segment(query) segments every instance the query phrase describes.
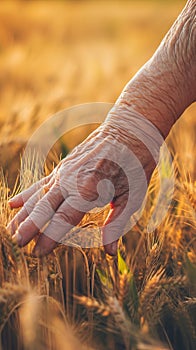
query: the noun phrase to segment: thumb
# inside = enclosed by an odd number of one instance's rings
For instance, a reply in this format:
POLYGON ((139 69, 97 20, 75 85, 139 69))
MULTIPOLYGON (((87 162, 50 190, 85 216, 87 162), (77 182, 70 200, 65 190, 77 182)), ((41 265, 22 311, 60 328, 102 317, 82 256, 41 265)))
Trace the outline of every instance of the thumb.
POLYGON ((113 256, 117 254, 118 241, 121 236, 123 235, 123 231, 130 216, 130 211, 125 209, 124 206, 124 202, 121 197, 121 203, 117 204, 118 203, 112 204, 111 205, 111 209, 106 219, 102 228, 102 239, 104 247, 106 253, 113 256))

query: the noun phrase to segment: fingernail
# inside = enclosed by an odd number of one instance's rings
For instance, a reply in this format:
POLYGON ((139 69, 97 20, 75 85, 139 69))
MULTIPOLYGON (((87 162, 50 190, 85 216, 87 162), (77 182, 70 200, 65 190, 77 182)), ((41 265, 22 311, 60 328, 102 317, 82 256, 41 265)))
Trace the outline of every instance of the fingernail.
POLYGON ((17 196, 14 197, 8 200, 8 204, 12 210, 13 207, 14 209, 17 202, 17 196))
POLYGON ((13 200, 14 199, 10 199, 9 201, 8 199, 8 203, 11 208, 12 208, 13 200))
POLYGON ((21 243, 22 239, 22 237, 18 231, 12 236, 12 239, 16 241, 18 244, 21 243))
POLYGON ((112 255, 116 255, 117 253, 117 243, 119 242, 115 241, 111 243, 111 253, 112 255))
POLYGON ((9 199, 8 202, 9 203, 10 203, 14 202, 17 198, 18 195, 15 195, 15 196, 9 199))
POLYGON ((36 258, 39 258, 43 256, 44 254, 43 250, 42 249, 38 247, 34 247, 34 249, 32 251, 32 256, 36 258))
POLYGON ((33 257, 38 258, 39 256, 39 250, 37 249, 33 249, 31 254, 32 254, 33 257))

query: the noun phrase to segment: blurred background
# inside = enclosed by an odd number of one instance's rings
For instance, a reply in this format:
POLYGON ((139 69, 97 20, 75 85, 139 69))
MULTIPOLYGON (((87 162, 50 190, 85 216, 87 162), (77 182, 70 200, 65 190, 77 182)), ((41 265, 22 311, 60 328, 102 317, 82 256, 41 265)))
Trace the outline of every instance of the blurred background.
MULTIPOLYGON (((12 187, 19 167, 19 155, 29 137, 43 121, 56 112, 62 109, 86 102, 114 102, 127 82, 151 56, 181 10, 186 2, 180 0, 110 1, 57 1, 0 1, 0 164, 9 176, 9 180, 12 187)), ((174 137, 178 134, 179 147, 190 148, 190 143, 183 144, 186 137, 193 140, 195 136, 195 124, 193 116, 196 110, 193 105, 186 113, 186 118, 180 121, 184 128, 177 127, 174 137)), ((82 139, 81 134, 77 142, 82 139)))

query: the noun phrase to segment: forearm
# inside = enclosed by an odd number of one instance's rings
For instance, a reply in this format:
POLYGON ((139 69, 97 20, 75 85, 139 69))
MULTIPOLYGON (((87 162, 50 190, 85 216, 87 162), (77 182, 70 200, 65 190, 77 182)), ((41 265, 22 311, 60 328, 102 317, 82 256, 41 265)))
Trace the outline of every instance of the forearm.
POLYGON ((153 56, 140 70, 127 85, 115 104, 125 105, 129 106, 141 114, 153 123, 160 131, 165 138, 167 136, 172 126, 183 112, 196 98, 196 1, 191 0, 187 2, 185 7, 174 24, 169 31, 153 56))

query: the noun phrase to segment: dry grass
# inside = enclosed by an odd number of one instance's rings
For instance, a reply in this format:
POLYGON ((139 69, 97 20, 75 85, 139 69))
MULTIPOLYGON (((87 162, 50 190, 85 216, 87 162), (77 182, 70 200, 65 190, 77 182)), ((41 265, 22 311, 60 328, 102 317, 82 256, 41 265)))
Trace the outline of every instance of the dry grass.
MULTIPOLYGON (((1 172, 0 179, 0 318, 0 350, 20 350, 49 349, 53 350, 97 349, 117 350, 121 349, 150 350, 168 349, 181 350, 195 350, 195 276, 196 272, 195 235, 196 218, 195 213, 196 194, 195 189, 196 174, 195 153, 195 106, 191 106, 173 129, 167 141, 170 149, 174 156, 176 181, 172 203, 162 223, 150 234, 147 229, 149 219, 154 211, 159 184, 155 173, 150 185, 146 205, 141 218, 129 233, 121 239, 117 258, 107 257, 102 249, 82 249, 78 247, 58 247, 54 253, 42 259, 31 258, 32 243, 20 250, 6 231, 5 226, 13 215, 6 203, 16 178, 20 160, 19 156, 29 136, 47 117, 60 109, 84 102, 99 101, 114 102, 126 82, 150 56, 186 1, 67 2, 39 1, 3 1, 0 7, 0 82, 1 86, 0 137, 0 162, 8 176, 8 184, 1 172)), ((36 158, 23 164, 22 188, 27 186, 41 176, 36 167, 36 158)), ((87 231, 102 223, 105 213, 93 216, 87 215, 81 224, 87 231)), ((72 133, 66 137, 66 146, 70 148, 81 139, 81 131, 72 133)), ((82 130, 84 138, 87 130, 82 130)))
MULTIPOLYGON (((31 257, 30 253, 33 243, 21 250, 12 240, 3 225, 0 228, 0 258, 2 262, 0 273, 0 306, 1 310, 0 325, 2 344, 2 349, 32 349, 37 348, 62 349, 66 341, 66 349, 75 349, 79 341, 83 343, 84 349, 103 349, 107 341, 107 349, 194 349, 195 329, 194 313, 195 309, 195 280, 196 266, 195 243, 195 212, 192 205, 192 199, 195 195, 191 182, 185 181, 176 167, 177 178, 173 202, 165 218, 161 224, 154 232, 150 233, 146 229, 150 212, 153 212, 156 201, 157 181, 155 174, 149 189, 147 203, 142 216, 133 229, 120 242, 118 258, 107 257, 102 249, 89 249, 83 250, 79 247, 60 247, 52 254, 40 260, 31 257), (192 198, 189 202, 183 188, 189 188, 188 194, 192 198)), ((1 222, 6 222, 13 214, 5 206, 1 212, 1 222)), ((89 215, 85 224, 88 230, 88 223, 96 225, 101 216, 96 218, 89 215)), ((6 185, 2 177, 2 186, 6 185)), ((6 193, 5 186, 1 193, 6 193)), ((5 197, 0 201, 5 203, 5 197)))

